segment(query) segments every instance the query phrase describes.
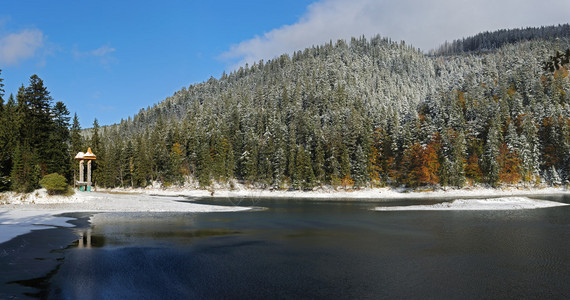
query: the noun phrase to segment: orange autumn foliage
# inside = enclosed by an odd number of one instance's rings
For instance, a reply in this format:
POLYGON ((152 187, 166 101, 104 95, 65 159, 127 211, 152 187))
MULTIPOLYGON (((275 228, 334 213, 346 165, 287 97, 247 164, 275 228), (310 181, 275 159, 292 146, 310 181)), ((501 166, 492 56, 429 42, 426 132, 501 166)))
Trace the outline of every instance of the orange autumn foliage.
POLYGON ((352 188, 354 184, 354 181, 348 173, 344 178, 341 179, 341 185, 343 188, 344 189, 352 188))
POLYGON ((371 148, 369 156, 369 176, 372 184, 376 185, 380 184, 381 180, 382 167, 380 163, 381 163, 381 157, 382 159, 380 152, 377 147, 373 145, 371 148))
POLYGON ((511 184, 519 182, 521 178, 520 171, 520 166, 521 162, 518 156, 515 152, 508 149, 506 143, 503 143, 500 148, 500 154, 499 152, 498 162, 500 167, 499 174, 499 180, 504 183, 511 184))
POLYGON ((402 163, 403 170, 400 174, 400 180, 407 185, 414 187, 432 184, 439 184, 439 178, 438 176, 440 165, 437 152, 437 142, 430 142, 427 146, 423 146, 419 143, 414 144, 404 152, 404 155, 402 163))

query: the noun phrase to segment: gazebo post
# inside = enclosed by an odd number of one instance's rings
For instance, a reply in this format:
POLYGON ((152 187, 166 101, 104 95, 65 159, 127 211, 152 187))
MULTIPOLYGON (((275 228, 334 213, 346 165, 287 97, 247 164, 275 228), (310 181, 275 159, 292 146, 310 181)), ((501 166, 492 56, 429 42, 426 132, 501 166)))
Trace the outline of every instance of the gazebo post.
POLYGON ((87 165, 87 190, 90 191, 91 189, 91 160, 88 160, 87 165))
POLYGON ((90 191, 92 184, 91 179, 92 181, 92 160, 96 160, 96 156, 92 152, 89 147, 86 153, 80 152, 75 156, 75 159, 79 160, 79 179, 76 183, 80 188, 81 190, 84 185, 86 191, 90 191), (87 180, 85 181, 84 161, 87 160, 87 180))
POLYGON ((79 165, 79 182, 83 182, 84 180, 84 160, 80 160, 79 165))

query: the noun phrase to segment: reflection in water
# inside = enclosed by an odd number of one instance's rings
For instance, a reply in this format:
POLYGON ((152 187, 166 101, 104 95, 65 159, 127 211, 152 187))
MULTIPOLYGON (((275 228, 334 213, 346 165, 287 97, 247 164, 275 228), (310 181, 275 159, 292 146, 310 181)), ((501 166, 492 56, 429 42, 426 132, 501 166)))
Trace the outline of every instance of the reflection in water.
POLYGON ((91 229, 88 229, 85 231, 78 232, 79 237, 80 236, 77 247, 80 248, 91 248, 91 229))
POLYGON ((195 239, 218 236, 235 235, 243 233, 237 230, 220 227, 223 223, 223 218, 217 218, 214 222, 218 223, 217 227, 210 228, 197 226, 196 222, 197 214, 193 213, 103 213, 95 215, 91 218, 92 227, 83 231, 78 231, 80 237, 76 247, 80 248, 103 247, 124 247, 133 245, 151 247, 172 247, 178 245, 189 245, 193 243, 195 239))
POLYGON ((73 246, 77 248, 85 248, 85 249, 106 247, 106 237, 103 235, 94 235, 93 230, 90 228, 85 230, 74 230, 79 237, 79 238, 73 246))

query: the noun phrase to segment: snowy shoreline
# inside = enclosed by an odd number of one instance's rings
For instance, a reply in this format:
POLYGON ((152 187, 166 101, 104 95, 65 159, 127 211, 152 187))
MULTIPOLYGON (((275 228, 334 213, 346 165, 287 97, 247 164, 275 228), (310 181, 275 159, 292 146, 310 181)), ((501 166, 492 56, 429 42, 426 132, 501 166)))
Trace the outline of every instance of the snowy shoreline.
POLYGON ((281 198, 337 200, 380 201, 398 199, 423 199, 448 198, 493 197, 554 195, 566 194, 570 195, 570 191, 564 188, 547 187, 545 188, 522 188, 518 187, 497 189, 480 187, 427 191, 412 191, 403 189, 385 188, 368 188, 357 190, 336 190, 330 187, 325 187, 318 190, 310 191, 304 191, 274 190, 247 188, 238 185, 234 190, 222 189, 210 191, 191 188, 128 188, 98 189, 101 191, 116 193, 139 194, 169 196, 177 196, 193 198, 281 198))
POLYGON ((104 192, 77 192, 73 195, 68 197, 62 196, 48 196, 45 190, 39 190, 27 195, 12 193, 1 194, 0 203, 0 244, 21 235, 37 230, 62 227, 74 227, 66 221, 73 220, 67 217, 61 217, 62 214, 87 212, 92 213, 133 212, 181 212, 196 213, 219 212, 232 212, 248 210, 251 208, 235 206, 233 207, 180 202, 187 199, 183 197, 163 196, 156 196, 141 194, 120 194, 104 192))
POLYGON ((478 210, 482 211, 495 210, 512 210, 533 209, 557 207, 570 205, 570 204, 551 201, 532 199, 525 197, 504 197, 500 198, 476 199, 457 199, 452 201, 428 205, 393 206, 376 207, 374 211, 444 211, 467 210, 471 211, 478 210))

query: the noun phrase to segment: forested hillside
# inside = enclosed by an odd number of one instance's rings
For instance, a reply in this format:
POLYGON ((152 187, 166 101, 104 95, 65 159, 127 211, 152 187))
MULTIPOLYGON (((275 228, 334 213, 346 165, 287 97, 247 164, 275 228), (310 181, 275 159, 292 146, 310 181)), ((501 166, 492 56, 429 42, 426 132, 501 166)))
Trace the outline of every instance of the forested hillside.
POLYGON ((268 61, 261 61, 228 74, 183 89, 161 102, 116 125, 101 127, 97 124, 86 132, 84 142, 78 142, 78 120, 74 120, 75 141, 71 147, 90 146, 97 156, 94 184, 107 187, 128 186, 143 187, 157 181, 165 186, 189 184, 205 188, 216 183, 230 186, 237 180, 253 186, 284 189, 309 189, 324 185, 337 187, 404 186, 410 187, 521 184, 566 184, 570 179, 570 79, 568 75, 570 50, 569 26, 562 26, 563 31, 555 36, 536 37, 529 41, 518 39, 488 51, 440 55, 427 55, 408 45, 377 36, 369 40, 362 37, 313 47, 268 61))
POLYGON ((565 59, 557 60, 554 72, 544 66, 570 47, 569 38, 549 38, 503 44, 500 48, 483 53, 463 53, 459 55, 427 56, 410 46, 381 37, 352 39, 310 48, 266 62, 262 61, 215 79, 183 89, 164 101, 115 126, 96 129, 97 141, 90 143, 100 158, 95 181, 104 186, 145 186, 156 180, 166 185, 193 182, 203 187, 236 179, 261 187, 308 189, 322 185, 345 186, 463 186, 467 184, 535 184, 540 182, 556 185, 567 183, 570 173, 570 83, 565 59))
POLYGON ((497 49, 507 44, 511 44, 524 41, 539 40, 553 40, 557 38, 570 38, 570 23, 556 26, 543 26, 539 28, 528 28, 504 29, 492 32, 483 32, 471 37, 464 38, 456 40, 450 43, 446 42, 436 50, 431 51, 431 55, 444 55, 457 54, 467 52, 474 52, 489 51, 497 49))

